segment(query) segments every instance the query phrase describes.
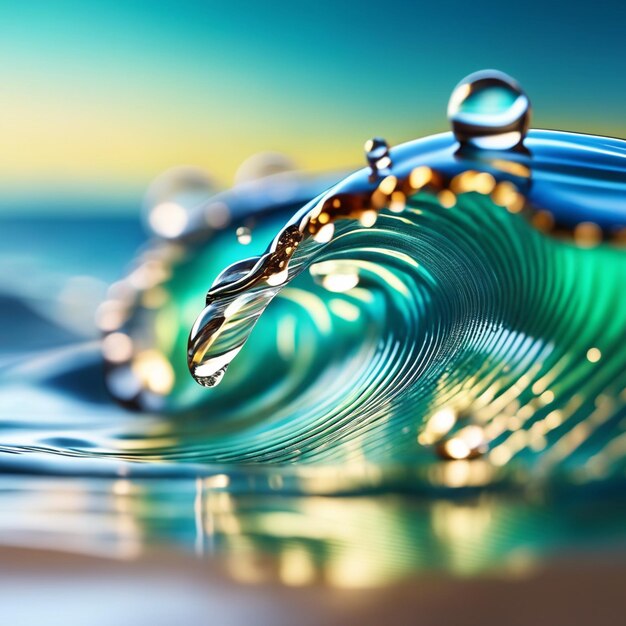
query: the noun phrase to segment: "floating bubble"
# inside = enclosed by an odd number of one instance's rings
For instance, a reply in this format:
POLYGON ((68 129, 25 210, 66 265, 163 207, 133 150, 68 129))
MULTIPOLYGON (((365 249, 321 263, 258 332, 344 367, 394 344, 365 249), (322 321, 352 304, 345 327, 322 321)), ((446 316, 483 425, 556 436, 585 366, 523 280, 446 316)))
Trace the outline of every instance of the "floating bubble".
POLYGON ((295 172, 297 168, 296 165, 289 157, 278 152, 261 152, 251 156, 240 165, 235 175, 235 185, 243 184, 255 181, 271 176, 284 173, 295 172))
POLYGON ((216 191, 216 187, 212 179, 207 172, 199 168, 186 166, 182 166, 168 170, 156 178, 149 187, 145 195, 143 204, 145 219, 151 231, 162 238, 171 239, 178 237, 184 232, 190 221, 190 213, 204 204, 216 191))
POLYGON ((237 228, 236 233, 237 238, 240 244, 247 245, 251 243, 252 239, 252 232, 250 228, 245 226, 240 226, 242 227, 237 228))

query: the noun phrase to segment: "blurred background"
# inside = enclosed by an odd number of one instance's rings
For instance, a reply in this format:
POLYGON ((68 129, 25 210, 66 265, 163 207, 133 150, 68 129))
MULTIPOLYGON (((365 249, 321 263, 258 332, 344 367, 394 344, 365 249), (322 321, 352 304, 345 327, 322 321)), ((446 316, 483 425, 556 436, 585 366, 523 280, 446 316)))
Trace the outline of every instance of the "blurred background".
MULTIPOLYGON (((100 477, 100 465, 88 465, 87 476, 64 478, 52 459, 40 457, 26 431, 36 431, 43 442, 58 423, 69 432, 85 413, 100 432, 121 418, 99 387, 86 410, 83 378, 73 376, 72 394, 55 395, 40 381, 62 363, 65 349, 94 351, 99 332, 92 321, 109 285, 121 277, 135 253, 150 237, 141 208, 148 185, 166 170, 186 164, 204 171, 216 188, 229 188, 246 158, 263 151, 283 153, 305 172, 335 175, 363 165, 363 140, 378 134, 393 144, 447 130, 446 105, 454 85, 468 73, 493 66, 517 78, 532 99, 533 126, 626 137, 624 64, 626 4, 618 0, 599 3, 463 1, 421 2, 229 2, 178 0, 29 0, 0 3, 0 445, 29 446, 28 467, 8 453, 0 457, 0 610, 15 623, 86 623, 134 623, 171 624, 175 618, 203 624, 210 612, 224 623, 380 623, 394 615, 397 623, 499 623, 505 608, 509 624, 537 621, 531 597, 541 606, 544 623, 608 623, 622 599, 624 511, 587 516, 587 493, 564 502, 536 500, 524 508, 502 496, 471 493, 457 501, 406 501, 396 496, 333 499, 322 491, 308 498, 249 495, 256 477, 217 474, 183 481, 128 479, 122 466, 114 480, 100 477), (537 570, 536 554, 548 554, 548 566, 537 570)), ((72 439, 50 443, 71 450, 72 439)))
POLYGON ((478 69, 496 67, 519 79, 534 104, 534 126, 625 136, 623 65, 626 9, 620 0, 609 0, 600 4, 553 2, 508 3, 491 0, 470 3, 460 0, 433 3, 350 1, 313 3, 189 0, 116 1, 31 0, 0 5, 0 146, 0 209, 2 214, 135 213, 145 188, 156 175, 173 166, 184 164, 206 167, 222 184, 230 184, 237 166, 251 154, 265 149, 288 153, 303 169, 324 170, 361 164, 363 140, 380 134, 393 144, 446 129, 445 109, 451 89, 462 77, 478 69))

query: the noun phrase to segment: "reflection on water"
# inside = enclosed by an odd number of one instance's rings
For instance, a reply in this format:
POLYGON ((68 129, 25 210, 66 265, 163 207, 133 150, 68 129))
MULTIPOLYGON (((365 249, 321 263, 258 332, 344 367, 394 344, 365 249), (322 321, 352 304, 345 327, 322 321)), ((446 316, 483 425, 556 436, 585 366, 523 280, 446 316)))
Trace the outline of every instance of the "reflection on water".
POLYGON ((218 467, 168 460, 172 423, 167 417, 141 416, 115 408, 94 382, 102 372, 94 364, 97 348, 78 342, 70 352, 47 351, 38 357, 45 376, 31 360, 29 377, 14 376, 15 366, 4 370, 1 392, 3 441, 12 452, 21 447, 23 454, 2 454, 3 477, 0 481, 0 545, 58 550, 116 559, 134 559, 166 546, 197 557, 221 562, 232 579, 245 585, 274 581, 291 587, 323 583, 337 588, 366 588, 386 586, 427 571, 463 576, 491 573, 508 576, 527 575, 545 559, 569 550, 619 548, 625 545, 626 507, 618 497, 620 484, 546 492, 538 484, 506 491, 482 490, 492 481, 491 465, 480 459, 411 466, 382 467, 362 462, 346 466, 218 467), (150 442, 161 441, 163 449, 158 463, 125 462, 138 456, 131 453, 141 431, 150 442), (87 380, 92 393, 80 396, 87 380), (127 452, 106 455, 114 446, 127 452))
POLYGON ((128 560, 166 544, 201 558, 213 556, 224 562, 233 578, 243 583, 278 581, 293 587, 323 582, 341 588, 375 587, 390 584, 424 571, 464 576, 494 572, 506 575, 526 574, 544 559, 574 545, 579 551, 626 545, 626 506, 586 494, 523 503, 519 498, 494 494, 468 494, 452 499, 388 496, 295 496, 284 493, 277 473, 259 493, 250 490, 251 478, 231 480, 225 473, 194 479, 96 479, 25 477, 5 477, 0 484, 0 535, 2 544, 62 550, 128 560))

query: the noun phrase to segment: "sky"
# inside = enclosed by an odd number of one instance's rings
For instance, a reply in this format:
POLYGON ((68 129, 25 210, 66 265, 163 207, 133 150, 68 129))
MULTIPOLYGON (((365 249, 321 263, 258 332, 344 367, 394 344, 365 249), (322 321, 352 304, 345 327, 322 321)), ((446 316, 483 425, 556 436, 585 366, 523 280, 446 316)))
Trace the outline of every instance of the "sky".
POLYGON ((449 128, 444 113, 453 86, 468 73, 491 66, 518 78, 533 102, 533 126, 626 136, 626 82, 624 78, 626 51, 626 3, 620 0, 593 3, 474 1, 406 2, 288 1, 256 2, 180 0, 22 0, 0 4, 0 211, 55 210, 66 200, 93 199, 132 211, 150 181, 167 168, 183 164, 205 167, 224 185, 230 184, 238 165, 248 156, 263 149, 288 153, 303 169, 320 170, 361 165, 363 140, 377 134, 397 143, 449 128))

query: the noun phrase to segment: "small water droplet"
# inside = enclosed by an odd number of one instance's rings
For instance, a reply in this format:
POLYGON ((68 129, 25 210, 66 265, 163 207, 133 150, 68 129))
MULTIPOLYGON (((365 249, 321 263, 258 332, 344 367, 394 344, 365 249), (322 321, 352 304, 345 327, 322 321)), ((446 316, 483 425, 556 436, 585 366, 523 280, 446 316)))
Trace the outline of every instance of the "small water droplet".
POLYGON ((367 160, 374 174, 383 171, 388 170, 392 164, 389 152, 389 145, 384 139, 376 137, 367 141, 364 146, 367 160))
POLYGON ((497 150, 510 149, 518 146, 522 143, 527 131, 530 117, 530 102, 518 83, 506 74, 495 70, 485 70, 469 75, 456 86, 450 98, 448 109, 448 117, 452 125, 452 129, 458 141, 463 145, 469 145, 476 148, 497 150))
POLYGON ((244 226, 237 228, 236 233, 239 243, 243 245, 247 245, 251 243, 252 239, 252 233, 250 228, 244 226))

